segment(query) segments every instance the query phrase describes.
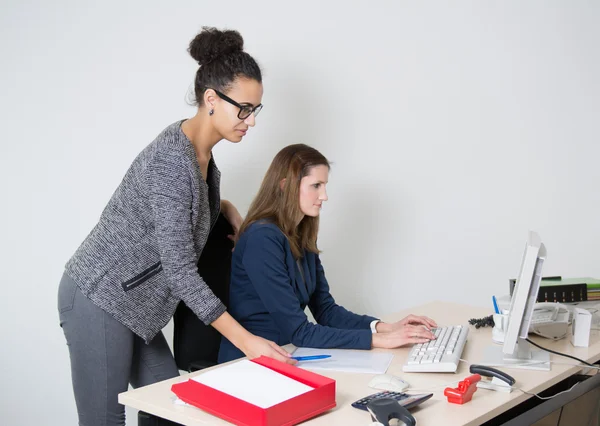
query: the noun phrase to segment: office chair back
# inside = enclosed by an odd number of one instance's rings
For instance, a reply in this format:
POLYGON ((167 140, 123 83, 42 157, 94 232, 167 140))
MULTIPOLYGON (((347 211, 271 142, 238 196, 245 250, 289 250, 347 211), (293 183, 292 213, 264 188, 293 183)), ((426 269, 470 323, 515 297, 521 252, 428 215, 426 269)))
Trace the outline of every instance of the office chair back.
MULTIPOLYGON (((173 345, 175 362, 180 370, 193 371, 212 366, 217 364, 218 352, 220 344, 221 336, 212 326, 207 326, 181 301, 174 315, 174 338, 173 345)), ((221 213, 211 231, 204 249, 198 261, 198 269, 199 273, 216 296, 227 306, 229 299, 229 289, 233 243, 227 236, 233 234, 233 228, 221 213)))

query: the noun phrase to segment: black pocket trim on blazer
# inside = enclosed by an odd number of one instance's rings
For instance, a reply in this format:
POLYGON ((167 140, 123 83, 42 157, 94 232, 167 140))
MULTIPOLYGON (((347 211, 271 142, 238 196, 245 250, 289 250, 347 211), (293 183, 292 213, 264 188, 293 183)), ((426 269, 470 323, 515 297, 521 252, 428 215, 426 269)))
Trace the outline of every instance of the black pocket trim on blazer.
POLYGON ((138 286, 144 282, 148 280, 163 270, 162 266, 160 262, 158 262, 140 273, 131 279, 121 284, 124 290, 124 291, 128 291, 138 286))

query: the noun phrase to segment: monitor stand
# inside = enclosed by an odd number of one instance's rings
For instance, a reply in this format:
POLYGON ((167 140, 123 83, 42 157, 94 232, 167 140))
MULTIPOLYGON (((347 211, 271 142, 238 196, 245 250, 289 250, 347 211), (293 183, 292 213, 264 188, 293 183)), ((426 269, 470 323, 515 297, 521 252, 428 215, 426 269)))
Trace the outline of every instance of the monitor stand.
POLYGON ((515 350, 512 354, 504 354, 502 350, 502 345, 495 345, 489 346, 485 349, 483 361, 479 364, 488 366, 510 368, 550 371, 550 354, 542 350, 532 349, 533 345, 529 344, 525 339, 519 338, 515 350))

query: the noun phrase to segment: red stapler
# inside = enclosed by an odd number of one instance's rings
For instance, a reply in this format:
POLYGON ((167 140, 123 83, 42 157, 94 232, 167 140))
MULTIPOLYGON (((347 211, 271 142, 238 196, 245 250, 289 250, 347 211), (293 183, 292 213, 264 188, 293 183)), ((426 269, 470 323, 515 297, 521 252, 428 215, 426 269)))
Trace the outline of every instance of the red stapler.
POLYGON ((474 374, 460 381, 457 388, 445 388, 444 395, 448 397, 448 402, 458 404, 463 404, 471 400, 473 395, 477 389, 477 382, 481 381, 481 376, 478 374, 474 374))

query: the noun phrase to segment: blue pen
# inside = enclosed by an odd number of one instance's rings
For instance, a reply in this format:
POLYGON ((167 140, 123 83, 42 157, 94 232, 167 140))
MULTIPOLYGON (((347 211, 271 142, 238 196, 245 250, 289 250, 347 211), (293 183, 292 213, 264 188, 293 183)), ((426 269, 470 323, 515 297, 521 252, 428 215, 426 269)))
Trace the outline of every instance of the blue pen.
POLYGON ((494 310, 496 314, 500 314, 500 311, 498 306, 496 297, 493 294, 492 298, 494 309, 494 310))
POLYGON ((331 357, 331 355, 314 355, 312 356, 306 356, 292 357, 292 359, 299 361, 315 360, 324 359, 331 357))

